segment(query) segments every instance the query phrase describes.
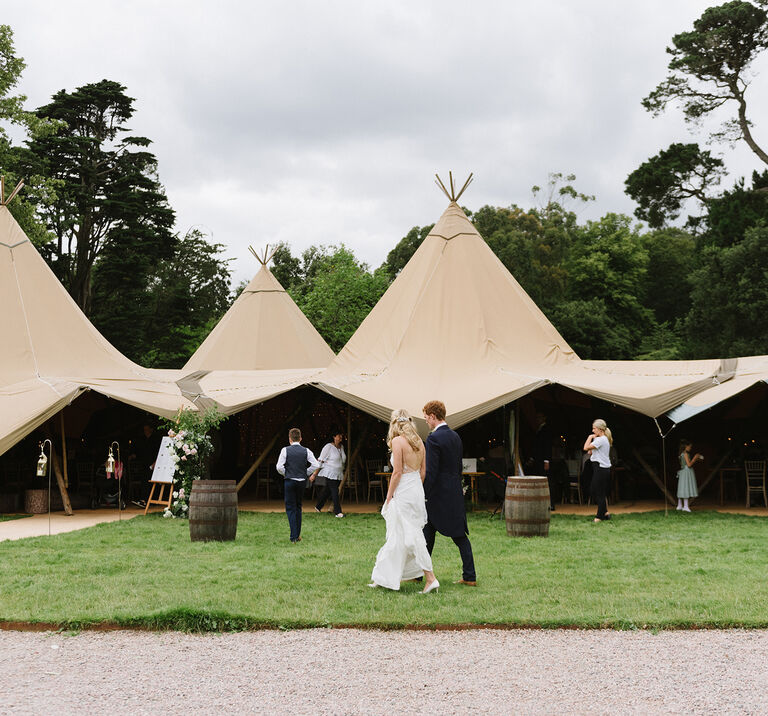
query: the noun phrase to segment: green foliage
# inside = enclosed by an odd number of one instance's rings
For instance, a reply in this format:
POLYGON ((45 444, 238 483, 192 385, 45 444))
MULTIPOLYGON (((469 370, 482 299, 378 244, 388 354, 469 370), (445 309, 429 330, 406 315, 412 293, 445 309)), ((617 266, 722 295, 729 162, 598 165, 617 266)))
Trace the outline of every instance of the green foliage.
POLYGON ((737 181, 733 189, 724 193, 708 202, 706 219, 707 229, 702 242, 717 246, 731 246, 741 241, 748 229, 761 223, 768 224, 768 170, 760 174, 753 172, 751 188, 745 188, 743 178, 737 181))
POLYGON ((229 284, 230 274, 229 261, 219 258, 225 247, 220 244, 210 244, 199 230, 192 230, 174 245, 172 255, 151 264, 143 262, 143 256, 136 257, 135 263, 141 262, 142 270, 136 280, 126 281, 125 264, 108 250, 94 267, 94 293, 99 299, 94 308, 93 322, 115 347, 137 362, 148 367, 167 368, 181 367, 207 336, 230 305, 229 284))
POLYGON ((590 221, 577 233, 570 260, 570 275, 567 299, 575 304, 564 303, 553 315, 569 322, 569 327, 575 329, 574 321, 578 320, 582 325, 580 332, 572 334, 565 325, 561 329, 564 337, 582 357, 629 359, 635 355, 643 338, 652 327, 652 313, 642 304, 645 297, 640 294, 648 269, 648 255, 637 229, 632 227, 630 216, 609 214, 597 221, 590 221), (589 338, 588 343, 582 343, 585 332, 589 338))
POLYGON ((565 296, 568 277, 567 261, 576 223, 576 215, 550 204, 545 215, 536 210, 527 212, 515 206, 504 208, 483 207, 474 214, 473 222, 492 250, 536 303, 545 313, 557 306, 565 296))
POLYGON ((193 481, 205 478, 208 473, 207 459, 213 452, 213 444, 208 434, 227 418, 214 407, 204 411, 186 409, 180 410, 173 420, 162 420, 163 427, 168 430, 168 435, 171 439, 171 452, 175 465, 173 499, 169 508, 164 511, 164 517, 181 518, 188 518, 189 500, 193 481))
POLYGON ((690 276, 698 264, 695 238, 681 229, 670 228, 647 233, 641 237, 643 245, 648 254, 648 268, 640 292, 645 306, 653 312, 656 323, 672 326, 687 314, 690 307, 690 276))
POLYGON ((378 301, 389 285, 389 274, 382 268, 372 273, 366 264, 359 262, 350 250, 342 245, 331 249, 313 247, 304 254, 305 281, 290 291, 293 298, 334 352, 338 352, 344 345, 378 301))
POLYGON ((39 247, 51 240, 52 236, 35 214, 34 206, 27 201, 25 195, 48 196, 53 192, 56 183, 44 177, 19 171, 16 152, 12 145, 5 125, 16 125, 21 127, 29 134, 35 136, 45 136, 56 129, 58 123, 40 119, 34 113, 24 110, 25 95, 11 94, 19 82, 26 64, 23 59, 15 54, 12 29, 7 25, 0 25, 0 172, 5 178, 6 195, 14 189, 20 179, 24 179, 26 188, 22 194, 18 194, 9 206, 9 210, 33 243, 39 247))
POLYGON ((673 143, 670 147, 643 163, 629 175, 625 182, 626 193, 639 204, 634 214, 653 228, 659 228, 678 217, 682 206, 686 200, 694 198, 706 204, 708 190, 719 182, 725 172, 722 160, 712 156, 708 150, 701 150, 697 144, 673 143))
POLYGON ((327 514, 304 513, 301 544, 290 545, 285 515, 240 512, 236 542, 219 543, 190 542, 187 522, 142 516, 61 535, 3 542, 0 546, 0 621, 48 622, 63 628, 81 628, 100 623, 156 629, 229 631, 265 627, 292 628, 335 625, 404 628, 411 626, 476 624, 637 628, 768 626, 768 586, 763 578, 768 566, 768 554, 762 547, 768 537, 768 519, 706 512, 682 515, 673 511, 666 519, 663 513, 616 515, 612 522, 595 525, 584 516, 553 514, 549 538, 516 539, 508 537, 502 520, 489 520, 487 514, 467 515, 479 580, 477 590, 450 583, 459 576, 460 562, 452 540, 438 537, 432 559, 442 586, 434 599, 420 598, 418 584, 405 583, 400 592, 365 587, 386 529, 379 514, 353 514, 340 521, 327 514))
POLYGON ((710 247, 704 250, 701 265, 692 276, 691 309, 684 322, 687 358, 733 357, 768 353, 768 227, 760 226, 748 230, 743 241, 731 247, 722 248, 710 247))
POLYGON ((706 10, 694 23, 692 30, 675 35, 672 39, 673 47, 666 50, 672 57, 668 66, 670 73, 643 101, 643 106, 657 116, 671 102, 680 103, 687 121, 697 124, 702 117, 733 101, 737 106, 737 116, 712 135, 714 139, 732 142, 743 138, 762 161, 768 163, 768 156, 753 140, 746 114, 745 93, 749 83, 749 69, 756 56, 768 47, 768 14, 764 9, 749 2, 734 0, 706 10))
MULTIPOLYGON (((157 179, 157 160, 146 148, 150 143, 149 139, 130 135, 126 123, 133 115, 133 99, 125 95, 125 87, 116 82, 104 80, 83 86, 70 93, 62 90, 54 95, 51 103, 37 110, 37 117, 58 121, 58 129, 49 135, 32 137, 26 150, 17 153, 18 163, 26 174, 37 174, 57 181, 55 194, 37 198, 37 210, 56 238, 47 248, 54 269, 85 314, 90 314, 94 298, 91 276, 94 264, 101 256, 108 263, 119 261, 122 266, 120 286, 128 295, 141 289, 154 262, 172 255, 175 239, 171 232, 174 214, 157 179)), ((105 290, 115 290, 113 280, 105 290)))

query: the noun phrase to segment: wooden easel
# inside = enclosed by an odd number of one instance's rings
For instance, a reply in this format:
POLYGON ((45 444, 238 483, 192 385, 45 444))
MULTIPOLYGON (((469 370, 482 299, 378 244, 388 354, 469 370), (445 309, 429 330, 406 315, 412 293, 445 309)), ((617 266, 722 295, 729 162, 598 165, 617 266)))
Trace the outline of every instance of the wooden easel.
POLYGON ((144 513, 146 515, 151 504, 163 505, 166 509, 170 509, 173 491, 173 483, 152 481, 150 479, 151 489, 146 505, 144 513), (168 491, 167 498, 163 496, 165 486, 168 487, 168 491), (155 488, 159 488, 157 498, 154 498, 155 488))

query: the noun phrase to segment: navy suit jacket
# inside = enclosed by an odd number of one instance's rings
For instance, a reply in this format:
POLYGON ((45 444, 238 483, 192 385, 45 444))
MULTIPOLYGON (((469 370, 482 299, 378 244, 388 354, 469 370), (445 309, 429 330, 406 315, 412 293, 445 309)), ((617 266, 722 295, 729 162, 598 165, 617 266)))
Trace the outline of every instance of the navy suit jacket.
POLYGON ((461 440, 457 433, 446 426, 438 428, 429 435, 426 442, 426 473, 424 483, 424 488, 428 518, 437 531, 446 536, 459 537, 468 533, 466 518, 462 480, 462 461, 463 449, 461 440))

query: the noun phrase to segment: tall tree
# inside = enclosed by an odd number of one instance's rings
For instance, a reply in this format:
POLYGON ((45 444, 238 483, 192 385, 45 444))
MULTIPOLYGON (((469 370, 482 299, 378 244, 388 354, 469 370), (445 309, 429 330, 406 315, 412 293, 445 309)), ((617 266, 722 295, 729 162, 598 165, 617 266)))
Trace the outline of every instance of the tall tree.
POLYGON ((721 5, 709 8, 694 23, 692 30, 675 35, 672 39, 673 47, 666 49, 672 58, 667 66, 671 73, 643 101, 643 106, 655 115, 664 111, 670 102, 680 103, 687 121, 695 124, 707 115, 729 103, 736 103, 736 116, 711 135, 713 139, 730 142, 743 139, 760 160, 768 164, 768 155, 755 141, 747 114, 746 92, 749 86, 749 69, 757 55, 768 47, 768 15, 763 8, 765 1, 753 3, 734 0, 721 5))
POLYGON ((650 158, 630 174, 625 182, 626 193, 639 204, 634 213, 638 218, 647 222, 651 228, 659 228, 677 218, 685 201, 695 199, 704 204, 709 200, 709 188, 719 183, 724 173, 723 161, 706 150, 701 150, 696 143, 673 143, 669 148, 650 158))
POLYGON ((34 206, 25 199, 25 194, 31 193, 38 196, 50 196, 55 187, 55 183, 44 177, 37 175, 29 175, 17 169, 17 158, 6 127, 14 125, 22 128, 30 136, 43 136, 53 131, 59 124, 38 118, 34 113, 25 110, 26 96, 14 93, 26 64, 23 58, 16 55, 12 29, 7 25, 0 25, 0 172, 4 177, 8 193, 14 188, 19 179, 24 179, 27 189, 8 206, 10 210, 33 243, 40 246, 51 240, 51 235, 35 214, 34 206))
POLYGON ((91 276, 94 264, 107 247, 113 247, 113 260, 123 260, 124 281, 144 282, 147 268, 155 261, 172 256, 175 240, 171 232, 175 217, 157 177, 157 160, 147 149, 150 139, 131 135, 125 123, 134 115, 133 99, 125 95, 125 87, 116 82, 103 80, 97 83, 83 86, 70 93, 62 90, 54 95, 51 103, 36 110, 38 117, 59 120, 59 127, 52 135, 32 138, 20 159, 29 171, 57 179, 58 187, 50 202, 40 201, 36 208, 56 237, 49 249, 53 267, 73 297, 86 314, 90 314, 92 305, 91 276))

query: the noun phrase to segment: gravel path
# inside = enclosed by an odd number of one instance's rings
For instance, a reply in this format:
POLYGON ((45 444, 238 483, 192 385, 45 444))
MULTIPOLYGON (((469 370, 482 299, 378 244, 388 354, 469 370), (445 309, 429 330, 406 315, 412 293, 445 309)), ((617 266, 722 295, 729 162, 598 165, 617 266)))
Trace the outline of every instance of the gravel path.
POLYGON ((131 632, 85 632, 72 636, 55 633, 0 632, 0 713, 113 714, 327 713, 338 714, 450 714, 476 711, 493 714, 596 713, 756 713, 768 711, 768 631, 635 632, 593 631, 508 631, 384 632, 318 629, 286 632, 274 631, 220 635, 131 632))

